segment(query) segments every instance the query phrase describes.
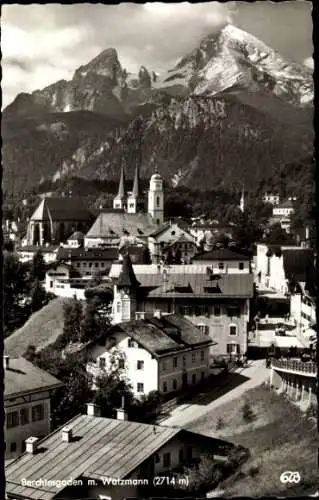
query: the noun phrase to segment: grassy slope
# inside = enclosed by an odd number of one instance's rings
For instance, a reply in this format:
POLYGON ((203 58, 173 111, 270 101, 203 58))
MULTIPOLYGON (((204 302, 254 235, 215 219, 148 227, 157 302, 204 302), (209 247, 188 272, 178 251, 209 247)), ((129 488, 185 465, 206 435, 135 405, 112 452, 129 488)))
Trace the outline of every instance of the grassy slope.
POLYGON ((307 419, 295 405, 265 387, 261 386, 246 392, 246 396, 256 417, 252 423, 244 423, 241 410, 244 403, 244 398, 237 399, 224 405, 188 426, 191 430, 197 431, 210 435, 219 436, 249 449, 252 457, 242 467, 240 471, 219 486, 228 497, 233 496, 244 496, 250 497, 283 495, 290 496, 311 494, 317 490, 319 485, 318 462, 318 444, 316 440, 316 428, 313 420, 307 419), (280 474, 285 471, 299 471, 301 478, 300 485, 293 485, 289 488, 285 485, 280 483, 280 474), (222 430, 216 431, 216 424, 220 417, 225 424, 222 430))
POLYGON ((55 298, 40 310, 33 314, 31 316, 25 324, 4 341, 4 349, 5 353, 11 356, 21 356, 29 345, 34 345, 37 349, 42 348, 54 342, 62 332, 63 328, 63 303, 70 299, 59 298, 55 298))

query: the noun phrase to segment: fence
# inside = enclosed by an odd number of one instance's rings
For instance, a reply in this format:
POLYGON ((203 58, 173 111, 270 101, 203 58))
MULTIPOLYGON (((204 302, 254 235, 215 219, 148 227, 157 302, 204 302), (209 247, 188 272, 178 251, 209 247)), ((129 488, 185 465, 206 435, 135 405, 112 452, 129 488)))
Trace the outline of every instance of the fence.
POLYGON ((302 372, 304 373, 316 375, 317 373, 317 367, 316 363, 312 362, 303 362, 296 360, 272 360, 271 364, 273 368, 283 369, 296 372, 302 372))

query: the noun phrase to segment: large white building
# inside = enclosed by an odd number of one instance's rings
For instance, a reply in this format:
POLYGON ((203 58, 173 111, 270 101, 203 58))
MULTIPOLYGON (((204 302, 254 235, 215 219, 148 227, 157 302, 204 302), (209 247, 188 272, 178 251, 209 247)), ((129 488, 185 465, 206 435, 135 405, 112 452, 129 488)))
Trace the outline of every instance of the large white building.
POLYGON ((204 333, 183 317, 175 314, 163 315, 158 311, 155 315, 135 314, 136 319, 122 322, 113 326, 96 342, 88 348, 89 357, 95 361, 88 363, 87 370, 95 377, 109 371, 114 367, 121 369, 123 377, 127 378, 136 397, 146 395, 152 391, 158 391, 163 394, 179 391, 190 385, 195 385, 209 375, 209 349, 212 342, 204 333))

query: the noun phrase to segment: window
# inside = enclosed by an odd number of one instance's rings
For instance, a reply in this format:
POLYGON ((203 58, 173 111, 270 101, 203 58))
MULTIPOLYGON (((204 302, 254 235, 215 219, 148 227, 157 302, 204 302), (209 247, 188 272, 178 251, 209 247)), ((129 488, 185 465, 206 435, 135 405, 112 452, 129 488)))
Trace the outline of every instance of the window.
POLYGON ((196 384, 196 374, 192 374, 192 384, 196 384))
POLYGON ((171 230, 171 235, 173 235, 173 237, 176 233, 174 229, 172 232, 171 230))
POLYGON ((204 361, 205 357, 205 352, 203 351, 201 351, 201 356, 200 357, 201 361, 204 361))
POLYGON ((144 383, 139 383, 141 382, 137 383, 137 392, 140 393, 144 393, 144 383))
POLYGON ((137 369, 139 370, 143 370, 144 368, 144 361, 138 360, 137 363, 137 369))
POLYGON ((221 314, 221 310, 220 306, 215 306, 214 309, 214 315, 216 316, 220 316, 221 314))
POLYGON ((50 281, 50 288, 54 287, 53 286, 53 281, 50 281))
POLYGON ((97 263, 99 262, 95 263, 95 267, 98 268, 99 267, 99 263, 97 263))
POLYGON ((83 267, 87 267, 87 262, 83 262, 83 267))
POLYGON ((159 207, 160 207, 160 198, 158 195, 156 198, 156 206, 159 207))
POLYGON ((166 393, 167 391, 167 382, 164 382, 163 385, 163 392, 166 393))
POLYGON ((200 324, 196 326, 198 327, 196 328, 199 328, 202 332, 203 333, 206 335, 210 334, 209 333, 209 326, 200 324))
POLYGON ((244 268, 244 264, 245 263, 241 262, 239 264, 239 270, 243 270, 244 268))
POLYGON ((10 446, 10 452, 16 452, 17 450, 17 444, 14 442, 12 442, 10 446))
POLYGON ((77 263, 77 267, 80 268, 81 264, 79 263, 77 263))
POLYGON ((227 310, 227 316, 230 317, 240 317, 240 307, 228 307, 227 310))
POLYGON ((175 369, 178 365, 178 359, 179 358, 175 357, 173 359, 173 366, 175 369))
POLYGON ((220 270, 224 270, 224 263, 222 262, 221 261, 218 265, 218 269, 220 270))
POLYGON ((239 354, 240 352, 240 346, 237 344, 233 343, 231 344, 227 344, 227 353, 230 354, 239 354))
POLYGON ((92 268, 92 265, 94 264, 90 263, 89 262, 89 267, 92 268))
POLYGON ((20 409, 20 425, 25 425, 29 423, 29 408, 28 407, 20 409))
POLYGON ((158 225, 160 224, 160 220, 158 219, 156 219, 157 226, 158 225))
POLYGON ((101 264, 101 267, 105 267, 105 263, 103 261, 101 264))
POLYGON ((40 405, 33 406, 32 409, 32 421, 34 422, 44 420, 44 408, 43 404, 38 404, 40 405))
POLYGON ((196 361, 196 354, 194 351, 192 354, 192 363, 195 363, 196 361))
POLYGON ((166 467, 170 467, 171 463, 171 456, 169 452, 163 455, 163 466, 166 467))
POLYGON ((125 360, 123 359, 119 359, 119 361, 118 365, 119 369, 124 369, 125 367, 125 360))
POLYGON ((155 458, 155 463, 160 463, 160 457, 159 453, 155 453, 154 460, 155 458))
POLYGON ((135 344, 133 339, 129 338, 128 341, 128 347, 133 348, 135 347, 135 344))
POLYGON ((188 306, 180 306, 179 310, 181 315, 186 316, 192 316, 193 312, 192 313, 192 308, 188 306))
POLYGON ((106 365, 106 361, 104 357, 100 357, 99 360, 99 368, 104 370, 106 365))
POLYGON ((230 325, 229 330, 229 335, 237 335, 237 326, 235 325, 230 325))
POLYGON ((18 411, 14 411, 14 412, 7 413, 6 417, 7 423, 7 427, 8 429, 13 428, 19 426, 19 416, 18 411))

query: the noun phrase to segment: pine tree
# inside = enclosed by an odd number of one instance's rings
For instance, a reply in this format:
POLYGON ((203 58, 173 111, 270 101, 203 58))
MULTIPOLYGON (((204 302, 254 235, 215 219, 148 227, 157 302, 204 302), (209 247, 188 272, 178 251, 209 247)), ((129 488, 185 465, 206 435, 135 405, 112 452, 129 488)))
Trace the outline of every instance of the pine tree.
POLYGON ((68 302, 65 302, 63 306, 64 312, 64 318, 63 335, 67 344, 72 341, 76 342, 81 340, 81 324, 83 316, 83 312, 82 303, 77 299, 75 298, 68 302))
POLYGON ((31 291, 31 312, 35 312, 41 309, 45 304, 47 300, 47 295, 44 288, 41 284, 38 278, 33 282, 33 283, 31 291))
POLYGON ((242 411, 243 420, 246 422, 252 422, 255 418, 255 416, 248 401, 246 401, 243 406, 242 411))
POLYGON ((31 279, 33 280, 37 279, 42 282, 45 278, 46 267, 43 255, 41 251, 42 250, 38 250, 33 257, 32 263, 31 274, 31 279))
POLYGON ((98 311, 100 304, 99 300, 95 297, 87 300, 86 305, 81 323, 81 341, 86 342, 93 339, 98 337, 102 332, 103 326, 103 322, 98 311))

